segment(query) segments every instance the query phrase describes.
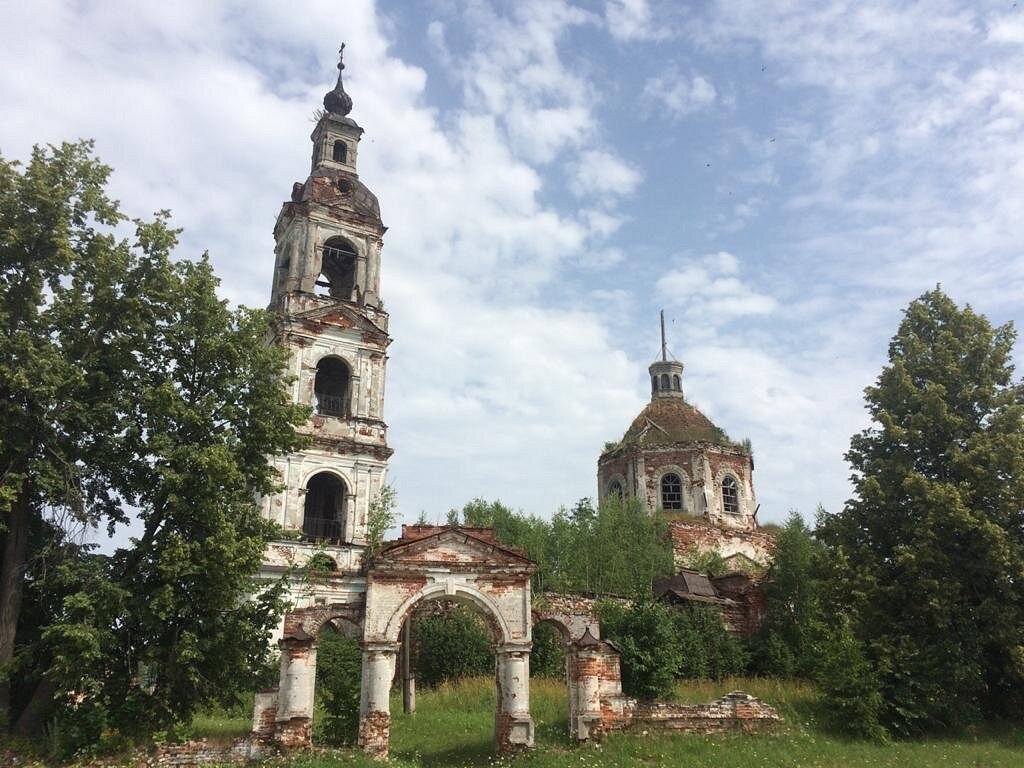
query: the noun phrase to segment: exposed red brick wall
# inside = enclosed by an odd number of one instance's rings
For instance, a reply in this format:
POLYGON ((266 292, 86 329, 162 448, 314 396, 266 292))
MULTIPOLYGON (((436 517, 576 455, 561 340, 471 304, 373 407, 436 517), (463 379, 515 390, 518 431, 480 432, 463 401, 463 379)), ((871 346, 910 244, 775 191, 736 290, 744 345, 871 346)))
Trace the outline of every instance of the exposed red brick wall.
POLYGON ((158 748, 154 759, 145 761, 141 764, 163 768, 173 768, 211 764, 220 765, 246 763, 254 760, 261 755, 262 750, 247 739, 241 739, 229 744, 211 744, 204 740, 191 741, 181 744, 164 745, 158 748))
POLYGON ((639 704, 636 709, 632 724, 656 727, 689 733, 710 734, 728 731, 739 731, 750 733, 774 730, 783 721, 775 709, 754 697, 736 690, 707 704, 689 705, 658 703, 639 704))
POLYGON ((306 717, 296 717, 284 722, 278 722, 277 727, 277 742, 280 747, 288 749, 295 748, 310 748, 312 744, 312 726, 311 719, 306 717))
POLYGON ((390 713, 381 711, 374 711, 361 718, 359 727, 358 744, 366 753, 376 757, 387 757, 389 750, 390 725, 391 719, 390 713))
POLYGON ((760 530, 726 529, 720 528, 698 519, 691 520, 674 520, 670 522, 670 530, 675 556, 680 557, 697 550, 717 549, 726 545, 730 539, 743 541, 763 551, 770 558, 775 548, 774 536, 769 532, 760 530))

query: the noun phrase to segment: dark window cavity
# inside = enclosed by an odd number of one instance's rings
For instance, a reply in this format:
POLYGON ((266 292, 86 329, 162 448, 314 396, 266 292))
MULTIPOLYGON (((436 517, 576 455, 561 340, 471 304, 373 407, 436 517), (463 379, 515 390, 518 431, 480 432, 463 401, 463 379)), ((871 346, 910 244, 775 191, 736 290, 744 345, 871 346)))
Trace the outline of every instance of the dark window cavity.
POLYGON ((723 508, 726 513, 731 514, 739 514, 739 500, 738 485, 735 479, 730 476, 726 476, 722 482, 722 490, 723 508))
POLYGON ((611 498, 616 498, 620 500, 624 499, 624 494, 623 487, 619 480, 613 480, 608 487, 608 496, 611 498))
POLYGON ((663 373, 665 374, 661 374, 661 378, 660 387, 662 391, 670 391, 670 379, 668 373, 663 373))
POLYGON ((343 163, 347 163, 347 146, 344 141, 336 140, 333 145, 332 158, 335 162, 343 163))
POLYGON ((317 413, 328 416, 341 417, 348 417, 350 372, 346 363, 338 358, 332 357, 325 357, 320 360, 317 365, 314 383, 315 404, 317 413))
POLYGON ((664 510, 683 510, 682 485, 680 476, 675 473, 667 473, 661 477, 661 505, 664 510))
POLYGON ((673 378, 673 389, 676 391, 681 391, 681 381, 679 375, 673 375, 672 380, 673 378))
POLYGON ((326 472, 322 472, 313 476, 307 483, 304 506, 303 533, 308 540, 341 543, 343 536, 347 502, 347 489, 345 483, 334 475, 326 472))

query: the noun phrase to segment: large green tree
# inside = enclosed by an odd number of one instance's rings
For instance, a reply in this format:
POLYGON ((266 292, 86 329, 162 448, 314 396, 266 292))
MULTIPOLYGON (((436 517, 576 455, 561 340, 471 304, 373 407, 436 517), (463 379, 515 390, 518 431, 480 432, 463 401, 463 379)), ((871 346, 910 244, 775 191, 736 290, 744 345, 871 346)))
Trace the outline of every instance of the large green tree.
POLYGON ((985 715, 1018 712, 1024 691, 1024 388, 1014 380, 1011 354, 1016 334, 1010 324, 996 328, 969 307, 960 308, 938 288, 911 303, 889 348, 889 362, 865 396, 874 425, 853 437, 848 457, 854 472, 855 495, 840 513, 822 522, 818 534, 828 548, 825 604, 842 616, 837 636, 844 638, 847 657, 855 651, 866 659, 882 702, 877 714, 883 725, 900 733, 962 725, 985 715), (859 651, 849 645, 851 635, 860 645, 859 651))
POLYGON ((200 700, 234 691, 257 662, 276 605, 272 593, 246 600, 260 589, 251 581, 273 526, 260 519, 255 498, 274 489, 275 478, 265 457, 291 450, 299 443, 294 429, 306 411, 289 403, 281 383, 285 352, 266 346, 268 319, 264 312, 229 308, 216 295, 217 281, 208 262, 170 259, 178 235, 162 212, 153 220, 130 223, 104 191, 111 170, 94 159, 90 142, 35 149, 27 165, 0 160, 0 541, 0 714, 8 720, 74 702, 80 724, 90 710, 94 727, 81 737, 86 741, 103 728, 161 727, 186 717, 200 700), (98 555, 71 534, 76 526, 115 528, 134 520, 138 535, 111 556, 98 555), (21 700, 11 698, 11 680, 19 681, 21 700))

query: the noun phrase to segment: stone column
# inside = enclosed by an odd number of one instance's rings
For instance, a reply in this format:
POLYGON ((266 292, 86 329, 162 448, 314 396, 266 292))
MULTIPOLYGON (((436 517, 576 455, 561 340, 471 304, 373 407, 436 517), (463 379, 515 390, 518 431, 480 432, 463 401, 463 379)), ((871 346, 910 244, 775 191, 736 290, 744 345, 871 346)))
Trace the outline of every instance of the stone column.
POLYGON ((367 259, 364 251, 357 254, 355 282, 358 288, 360 297, 365 298, 365 294, 367 290, 367 259))
POLYGON ((365 753, 379 759, 386 759, 389 751, 390 719, 390 689, 394 678, 398 643, 364 643, 362 666, 360 717, 358 737, 358 744, 365 753))
POLYGON ((280 640, 281 656, 280 676, 276 722, 276 738, 281 747, 311 747, 311 737, 314 702, 316 660, 316 647, 313 638, 307 635, 303 637, 288 636, 280 640))
POLYGON ((497 706, 495 722, 495 749, 499 754, 534 746, 534 728, 529 709, 529 662, 531 643, 514 644, 510 643, 499 647, 496 654, 497 706))
POLYGON ((571 642, 564 645, 565 662, 565 681, 567 688, 567 693, 569 712, 568 730, 570 739, 579 741, 578 728, 579 702, 578 685, 578 662, 575 651, 575 646, 571 642))
POLYGON ((576 678, 574 688, 570 693, 576 700, 575 722, 570 724, 571 735, 577 740, 586 741, 593 735, 592 731, 600 727, 601 715, 600 690, 601 677, 600 672, 600 653, 597 647, 588 645, 582 646, 577 644, 573 651, 575 658, 576 678))

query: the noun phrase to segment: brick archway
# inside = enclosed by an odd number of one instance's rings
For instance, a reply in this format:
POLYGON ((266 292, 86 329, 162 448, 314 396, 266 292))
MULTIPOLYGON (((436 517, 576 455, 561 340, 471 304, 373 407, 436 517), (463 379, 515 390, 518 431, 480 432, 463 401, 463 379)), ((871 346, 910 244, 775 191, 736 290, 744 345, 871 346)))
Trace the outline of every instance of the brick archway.
POLYGON ((533 724, 529 709, 529 658, 532 641, 530 578, 536 567, 523 553, 498 543, 491 530, 454 526, 405 526, 402 539, 388 545, 374 558, 367 574, 367 591, 363 641, 364 650, 359 745, 370 755, 387 756, 391 723, 389 694, 395 670, 401 627, 415 606, 426 600, 444 599, 469 605, 487 619, 495 639, 497 702, 494 739, 496 752, 504 752, 533 745, 533 724))
POLYGON ((364 603, 320 605, 287 613, 281 642, 281 670, 278 691, 258 695, 254 716, 258 736, 286 747, 311 747, 317 636, 326 624, 339 623, 356 628, 363 648, 359 732, 358 743, 365 752, 377 757, 387 757, 390 740, 390 697, 402 625, 416 605, 426 600, 443 599, 468 604, 485 617, 495 637, 497 704, 495 719, 495 748, 499 753, 533 745, 533 724, 529 709, 529 660, 532 638, 530 578, 536 567, 523 553, 498 543, 492 530, 454 526, 404 526, 402 538, 385 546, 369 565, 366 574, 366 595, 364 603))
POLYGON ((618 653, 612 645, 601 640, 593 599, 576 595, 545 594, 533 605, 529 580, 536 567, 523 553, 498 543, 492 530, 457 526, 404 526, 402 538, 385 546, 367 567, 365 601, 312 606, 287 613, 281 647, 281 672, 278 690, 257 695, 253 724, 258 738, 286 747, 311 747, 317 637, 326 625, 340 625, 362 640, 362 659, 359 746, 374 757, 387 757, 390 743, 390 693, 395 674, 401 627, 415 607, 426 600, 450 600, 471 606, 487 620, 495 640, 497 695, 494 740, 496 752, 533 746, 534 732, 529 707, 529 672, 533 625, 545 621, 557 625, 565 643, 571 738, 584 742, 623 717, 627 706, 621 694, 618 653))

